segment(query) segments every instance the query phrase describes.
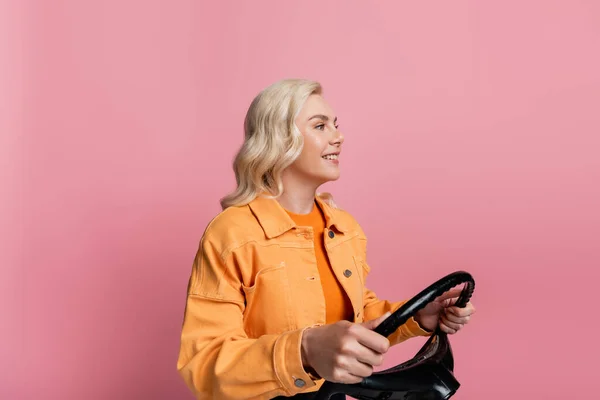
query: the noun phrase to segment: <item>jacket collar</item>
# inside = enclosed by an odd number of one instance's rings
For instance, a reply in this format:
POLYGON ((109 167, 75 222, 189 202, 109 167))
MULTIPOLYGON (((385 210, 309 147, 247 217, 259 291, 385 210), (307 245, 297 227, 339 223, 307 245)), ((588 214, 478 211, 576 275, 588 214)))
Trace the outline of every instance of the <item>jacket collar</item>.
MULTIPOLYGON (((257 196, 249 205, 250 209, 256 217, 266 236, 270 239, 279 236, 297 226, 293 220, 279 203, 276 199, 269 198, 266 194, 257 196)), ((340 217, 340 212, 327 204, 319 196, 315 196, 315 200, 322 211, 325 218, 326 227, 329 229, 335 228, 338 232, 346 232, 348 229, 340 217)))

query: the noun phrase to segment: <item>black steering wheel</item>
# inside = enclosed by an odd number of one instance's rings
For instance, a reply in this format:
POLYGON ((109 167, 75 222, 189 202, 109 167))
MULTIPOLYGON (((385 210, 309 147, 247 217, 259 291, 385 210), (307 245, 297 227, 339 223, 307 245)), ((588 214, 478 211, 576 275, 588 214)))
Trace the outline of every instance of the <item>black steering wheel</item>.
MULTIPOLYGON (((327 400, 337 394, 343 394, 361 400, 441 400, 448 399, 455 394, 460 385, 454 376, 454 362, 451 347, 446 333, 441 330, 438 326, 424 345, 413 358, 392 368, 374 373, 358 384, 344 384, 325 381, 313 399, 318 400, 327 400)), ((374 331, 386 337, 394 332, 410 318, 436 298, 458 285, 466 283, 455 306, 465 307, 473 294, 475 283, 471 275, 463 271, 457 271, 446 276, 429 286, 404 304, 377 327, 374 331)))

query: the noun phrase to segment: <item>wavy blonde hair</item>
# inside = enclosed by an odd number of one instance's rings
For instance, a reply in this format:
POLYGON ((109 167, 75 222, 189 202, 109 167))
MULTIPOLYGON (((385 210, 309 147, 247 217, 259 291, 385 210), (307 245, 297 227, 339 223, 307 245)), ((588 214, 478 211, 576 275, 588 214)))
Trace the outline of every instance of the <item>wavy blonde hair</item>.
MULTIPOLYGON (((292 164, 301 153, 303 145, 303 136, 295 124, 295 120, 308 97, 314 94, 322 94, 322 87, 319 82, 302 79, 284 79, 273 84, 262 90, 254 99, 248 109, 244 123, 244 142, 234 158, 233 165, 237 186, 233 192, 222 198, 220 202, 223 209, 233 206, 247 205, 262 193, 269 193, 274 199, 283 193, 283 185, 281 177, 283 170, 292 164)), ((330 194, 319 195, 332 203, 330 194)))

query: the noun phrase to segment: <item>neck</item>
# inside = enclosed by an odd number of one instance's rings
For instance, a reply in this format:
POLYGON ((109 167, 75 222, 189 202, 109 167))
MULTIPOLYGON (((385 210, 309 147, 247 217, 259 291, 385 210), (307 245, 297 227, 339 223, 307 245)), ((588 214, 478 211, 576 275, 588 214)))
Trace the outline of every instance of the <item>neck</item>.
POLYGON ((278 199, 278 201, 282 207, 291 212, 297 214, 308 214, 313 210, 316 191, 318 187, 313 186, 296 181, 292 182, 293 181, 284 182, 284 192, 278 199))

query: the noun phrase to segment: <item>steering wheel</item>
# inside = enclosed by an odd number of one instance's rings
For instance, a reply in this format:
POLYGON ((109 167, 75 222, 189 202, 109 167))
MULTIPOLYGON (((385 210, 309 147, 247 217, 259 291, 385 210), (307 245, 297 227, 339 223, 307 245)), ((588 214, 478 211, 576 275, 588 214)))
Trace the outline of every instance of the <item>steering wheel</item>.
MULTIPOLYGON (((446 333, 441 330, 438 326, 427 341, 412 359, 391 368, 374 373, 357 384, 344 384, 325 381, 313 399, 318 400, 327 400, 336 394, 342 394, 361 400, 443 400, 448 399, 456 393, 461 384, 454 378, 454 361, 450 344, 446 333)), ((473 294, 475 283, 471 275, 463 271, 457 271, 446 276, 431 285, 406 302, 374 330, 387 338, 410 318, 436 298, 458 285, 466 283, 455 306, 465 307, 473 294)))

